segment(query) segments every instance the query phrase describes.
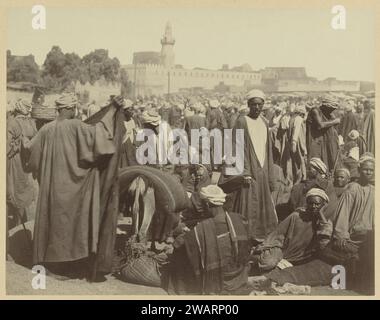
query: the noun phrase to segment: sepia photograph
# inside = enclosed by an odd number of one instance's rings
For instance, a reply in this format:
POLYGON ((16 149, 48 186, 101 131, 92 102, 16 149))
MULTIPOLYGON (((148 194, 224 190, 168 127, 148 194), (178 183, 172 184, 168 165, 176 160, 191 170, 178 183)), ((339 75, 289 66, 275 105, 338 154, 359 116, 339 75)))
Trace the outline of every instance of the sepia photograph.
POLYGON ((353 4, 311 1, 308 6, 276 1, 265 7, 263 2, 226 2, 222 5, 157 4, 99 3, 92 5, 43 1, 39 4, 23 2, 5 8, 5 37, 2 48, 6 54, 4 114, 6 152, 3 156, 5 169, 4 225, 6 295, 15 296, 156 296, 166 300, 180 296, 255 297, 374 297, 375 291, 375 107, 377 64, 376 2, 371 0, 353 4))

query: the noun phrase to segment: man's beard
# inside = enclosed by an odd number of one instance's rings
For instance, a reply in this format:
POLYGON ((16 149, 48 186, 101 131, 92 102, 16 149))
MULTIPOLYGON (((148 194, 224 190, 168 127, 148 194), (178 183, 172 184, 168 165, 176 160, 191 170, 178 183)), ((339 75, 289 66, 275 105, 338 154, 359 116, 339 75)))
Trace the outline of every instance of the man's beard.
POLYGON ((257 119, 260 115, 260 113, 258 113, 254 112, 256 113, 251 113, 250 112, 249 117, 253 119, 257 119))

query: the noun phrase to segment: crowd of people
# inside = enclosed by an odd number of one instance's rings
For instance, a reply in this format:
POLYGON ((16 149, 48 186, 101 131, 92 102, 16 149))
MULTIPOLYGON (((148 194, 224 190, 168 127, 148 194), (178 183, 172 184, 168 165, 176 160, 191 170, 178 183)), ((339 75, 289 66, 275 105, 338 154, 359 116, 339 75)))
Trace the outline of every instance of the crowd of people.
MULTIPOLYGON (((31 117, 32 102, 21 100, 13 102, 7 121, 7 213, 8 229, 34 219, 33 264, 43 264, 51 273, 71 277, 82 273, 94 280, 98 274, 111 273, 118 231, 117 220, 130 213, 119 197, 118 169, 140 165, 135 153, 142 143, 136 137, 140 129, 149 129, 156 139, 161 130, 184 129, 191 141, 191 130, 240 129, 244 131, 244 141, 236 141, 236 146, 244 149, 244 171, 238 176, 227 175, 225 163, 190 164, 156 164, 150 166, 176 178, 188 195, 188 207, 175 215, 160 241, 170 248, 162 272, 162 286, 171 294, 247 294, 252 291, 251 277, 260 276, 279 284, 285 276, 284 271, 303 274, 297 284, 311 284, 307 277, 321 261, 328 267, 315 283, 326 286, 332 278, 331 265, 345 265, 353 287, 366 283, 362 292, 369 293, 373 288, 373 267, 375 138, 374 125, 374 104, 372 100, 349 96, 338 98, 331 94, 294 96, 275 94, 269 96, 256 89, 244 94, 183 95, 140 97, 134 100, 112 95, 107 106, 97 106, 95 100, 83 105, 74 93, 64 93, 55 102, 57 113, 56 119, 37 125, 38 121, 31 117)), ((157 239, 148 235, 148 240, 155 243, 157 239)))

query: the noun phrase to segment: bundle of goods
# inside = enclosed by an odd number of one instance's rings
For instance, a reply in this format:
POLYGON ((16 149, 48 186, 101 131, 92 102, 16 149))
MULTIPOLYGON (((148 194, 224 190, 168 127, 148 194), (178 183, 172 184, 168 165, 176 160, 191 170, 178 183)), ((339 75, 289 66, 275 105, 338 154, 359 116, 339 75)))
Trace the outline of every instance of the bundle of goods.
POLYGON ((45 101, 45 96, 44 89, 41 87, 36 86, 38 87, 35 87, 34 92, 32 99, 32 108, 31 115, 34 119, 47 120, 53 120, 56 118, 57 112, 55 106, 51 107, 47 105, 50 104, 45 101))
POLYGON ((31 113, 32 118, 36 119, 47 120, 53 120, 55 119, 57 115, 57 111, 55 107, 51 107, 37 104, 33 104, 32 110, 31 113))
POLYGON ((167 255, 163 252, 159 254, 149 251, 146 248, 143 244, 135 242, 136 241, 132 238, 127 241, 124 251, 124 262, 118 269, 117 273, 123 281, 143 285, 157 287, 161 287, 161 276, 160 267, 164 264, 167 259, 167 255))

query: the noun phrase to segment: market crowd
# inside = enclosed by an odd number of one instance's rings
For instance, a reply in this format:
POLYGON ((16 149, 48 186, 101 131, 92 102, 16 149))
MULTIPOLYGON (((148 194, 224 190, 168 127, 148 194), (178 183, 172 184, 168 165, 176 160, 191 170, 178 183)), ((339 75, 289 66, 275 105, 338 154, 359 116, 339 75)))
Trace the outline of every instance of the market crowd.
POLYGON ((138 279, 138 270, 132 275, 130 259, 145 257, 146 274, 151 261, 160 270, 158 284, 173 294, 249 294, 258 286, 280 286, 290 282, 296 285, 330 285, 333 265, 346 266, 349 286, 367 294, 373 291, 374 176, 375 162, 374 100, 359 95, 309 94, 267 94, 255 89, 245 94, 174 94, 165 97, 150 96, 127 99, 120 96, 111 96, 106 106, 98 106, 94 100, 83 104, 75 93, 63 93, 52 106, 43 106, 43 102, 20 100, 9 102, 7 117, 7 230, 34 219, 33 246, 33 264, 43 264, 51 274, 61 278, 85 277, 95 282, 101 275, 122 270, 122 266, 129 266, 127 277, 138 279), (141 144, 136 138, 140 129, 148 129, 156 139, 161 131, 175 128, 185 129, 191 141, 191 130, 240 129, 244 131, 244 141, 236 141, 235 147, 244 148, 244 170, 240 176, 226 175, 226 164, 215 164, 212 157, 210 164, 158 164, 149 166, 157 170, 157 176, 172 175, 186 194, 186 207, 168 218, 158 212, 160 199, 155 197, 151 181, 136 180, 129 189, 143 197, 140 211, 144 217, 132 223, 135 230, 122 231, 118 224, 124 217, 131 217, 137 201, 119 194, 118 173, 125 168, 139 167, 135 152, 141 144), (166 225, 157 236, 144 221, 149 211, 153 214, 152 225, 166 225), (127 245, 116 248, 120 237, 126 240, 127 245), (56 113, 44 118, 44 107, 56 113), (138 233, 139 227, 144 227, 146 234, 138 233), (115 267, 115 257, 119 257, 119 264, 115 267))

